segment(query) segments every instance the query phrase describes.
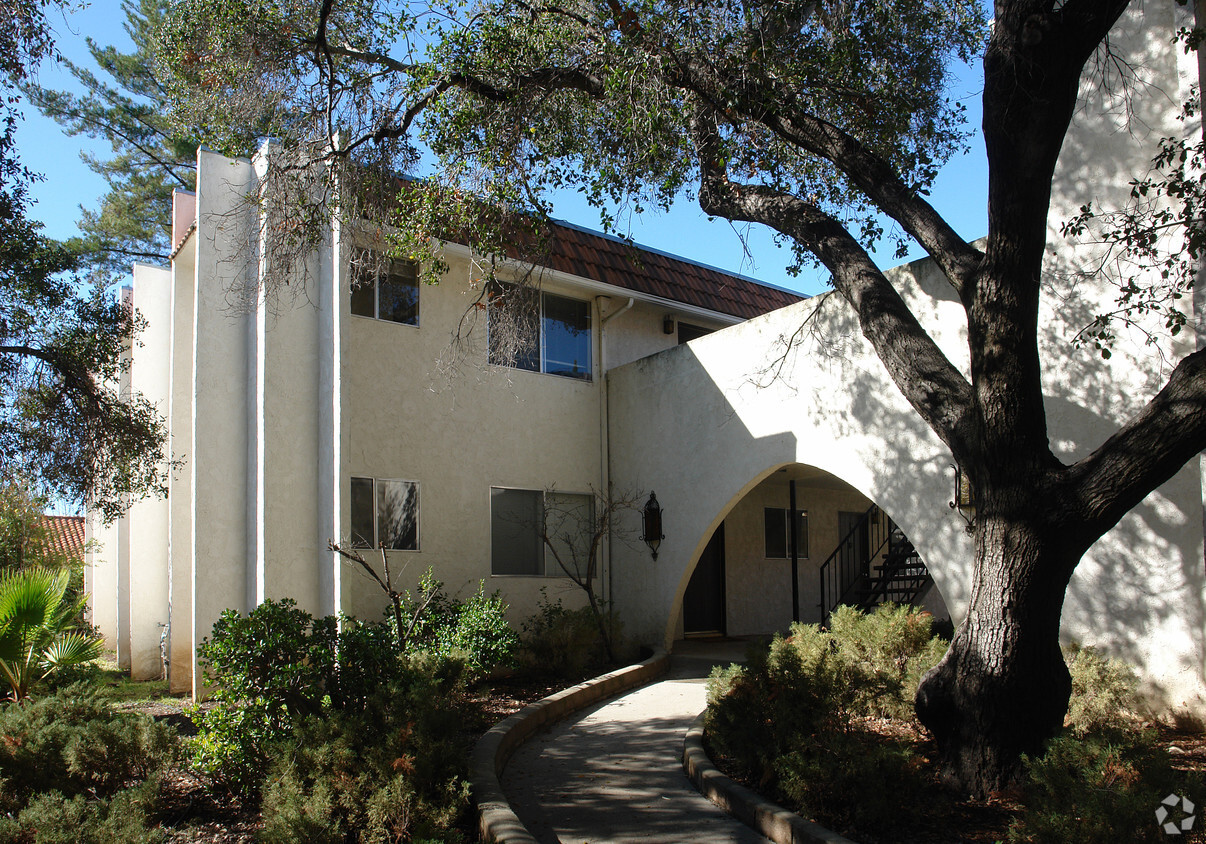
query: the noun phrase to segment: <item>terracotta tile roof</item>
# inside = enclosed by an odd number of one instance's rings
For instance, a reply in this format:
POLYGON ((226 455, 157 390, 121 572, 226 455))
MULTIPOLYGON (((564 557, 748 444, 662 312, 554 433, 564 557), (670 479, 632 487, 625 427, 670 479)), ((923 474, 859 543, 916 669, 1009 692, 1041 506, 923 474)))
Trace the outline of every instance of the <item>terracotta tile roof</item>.
MULTIPOLYGON (((537 233, 544 226, 527 217, 504 224, 507 230, 507 256, 617 287, 746 319, 798 302, 809 297, 734 274, 561 221, 550 221, 544 237, 537 233)), ((423 182, 407 176, 396 176, 392 182, 404 194, 421 187, 423 182)), ((439 234, 443 240, 464 244, 473 242, 463 229, 439 234)), ((483 218, 497 217, 482 206, 483 218)))
POLYGON ((743 318, 750 318, 801 301, 802 295, 668 254, 567 224, 558 223, 553 226, 547 256, 542 261, 554 269, 619 287, 743 318))
POLYGON ((79 516, 43 515, 50 539, 56 551, 72 558, 82 560, 84 556, 85 534, 85 517, 79 516))

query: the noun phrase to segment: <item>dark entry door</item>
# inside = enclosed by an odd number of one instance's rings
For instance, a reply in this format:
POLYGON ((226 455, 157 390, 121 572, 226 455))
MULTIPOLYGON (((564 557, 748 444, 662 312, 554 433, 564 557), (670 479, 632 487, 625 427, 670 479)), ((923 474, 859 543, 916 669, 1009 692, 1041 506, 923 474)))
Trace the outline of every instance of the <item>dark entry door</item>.
POLYGON ((714 533, 704 550, 684 593, 683 606, 684 634, 717 633, 723 635, 726 631, 725 608, 724 528, 723 523, 714 533))

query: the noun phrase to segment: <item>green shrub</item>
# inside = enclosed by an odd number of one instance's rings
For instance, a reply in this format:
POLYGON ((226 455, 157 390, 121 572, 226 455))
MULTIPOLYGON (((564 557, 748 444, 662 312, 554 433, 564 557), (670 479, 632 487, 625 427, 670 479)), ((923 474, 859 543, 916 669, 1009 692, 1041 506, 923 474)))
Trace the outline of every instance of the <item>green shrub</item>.
POLYGON ((208 637, 198 646, 198 660, 215 687, 214 697, 220 701, 260 702, 275 732, 288 732, 293 715, 318 711, 336 670, 337 620, 334 616, 316 619, 309 613, 296 607, 295 601, 286 598, 280 601, 266 600, 245 616, 232 609, 223 611, 208 637))
POLYGON ((436 653, 447 656, 462 655, 468 667, 476 671, 488 671, 496 667, 510 667, 519 643, 518 636, 506 620, 507 606, 498 590, 487 596, 484 592, 484 581, 479 581, 479 589, 465 601, 457 603, 441 628, 435 632, 436 653))
POLYGON ((468 807, 467 742, 462 726, 467 715, 457 665, 446 660, 414 661, 405 676, 374 694, 363 711, 334 713, 328 718, 307 718, 297 726, 292 742, 280 744, 263 795, 265 823, 261 838, 267 842, 394 842, 429 837, 444 841, 460 839, 454 825, 468 807))
POLYGON ((563 676, 577 675, 589 664, 599 660, 601 647, 597 625, 589 606, 570 611, 564 607, 560 598, 553 602, 548 599, 547 590, 542 589, 536 612, 521 623, 522 643, 535 665, 546 667, 563 676))
POLYGON ((840 828, 857 837, 859 830, 879 830, 911 824, 927 810, 924 794, 927 784, 921 761, 907 745, 889 741, 875 741, 856 733, 826 731, 817 735, 812 743, 779 757, 774 764, 780 792, 805 815, 825 818, 827 823, 840 828))
POLYGON ((348 617, 316 619, 288 600, 265 602, 246 616, 227 610, 199 650, 214 687, 214 707, 193 712, 199 733, 192 742, 192 764, 199 773, 247 797, 258 793, 272 761, 275 744, 288 740, 298 721, 309 716, 329 717, 362 711, 382 688, 411 681, 417 666, 432 663, 424 670, 460 679, 467 659, 476 660, 475 668, 487 668, 506 658, 515 636, 505 624, 505 606, 497 595, 486 596, 481 589, 471 600, 462 603, 445 598, 434 580, 434 593, 417 619, 416 653, 400 654, 395 633, 389 623, 362 623, 348 617))
POLYGON ((1074 644, 1065 649, 1065 659, 1072 679, 1072 692, 1064 725, 1079 737, 1092 733, 1125 732, 1135 728, 1137 720, 1137 678, 1133 670, 1124 662, 1106 657, 1092 647, 1082 648, 1074 644))
POLYGON ((337 633, 337 619, 333 616, 317 619, 297 607, 293 600, 265 601, 246 616, 228 608, 213 626, 212 635, 198 647, 199 662, 208 672, 207 682, 213 685, 214 706, 206 711, 198 707, 191 712, 199 733, 191 742, 193 768, 217 782, 244 794, 254 794, 268 766, 268 743, 289 736, 295 717, 320 711, 335 680, 337 633))
POLYGON ((58 792, 48 792, 35 797, 16 816, 0 817, 0 844, 145 844, 155 844, 165 839, 163 831, 151 824, 149 817, 153 812, 159 786, 157 776, 148 781, 106 799, 88 799, 80 794, 68 798, 58 792))
POLYGON ((789 638, 775 637, 766 649, 752 650, 745 665, 714 669, 709 681, 705 728, 710 746, 735 773, 782 797, 802 811, 848 829, 870 829, 907 821, 925 803, 918 797, 927 786, 919 764, 907 745, 863 734, 859 719, 871 716, 913 717, 912 699, 920 675, 939 660, 947 645, 930 634, 930 617, 912 609, 884 606, 867 615, 842 607, 831 616, 831 631, 814 625, 794 624, 789 638))
POLYGON ((1042 758, 1025 758, 1026 780, 1023 791, 1024 814, 1009 829, 1009 841, 1020 844, 1090 844, 1109 841, 1154 842, 1168 840, 1155 819, 1155 810, 1169 793, 1184 796, 1200 806, 1204 793, 1200 779, 1172 770, 1167 754, 1156 744, 1153 733, 1141 731, 1111 736, 1088 734, 1082 737, 1068 734, 1052 739, 1042 758))
POLYGON ((86 686, 75 686, 46 697, 0 708, 0 809, 13 813, 39 793, 55 791, 69 798, 75 795, 108 796, 128 787, 133 782, 153 777, 175 760, 177 748, 174 730, 143 715, 117 712, 98 699, 95 692, 86 686))

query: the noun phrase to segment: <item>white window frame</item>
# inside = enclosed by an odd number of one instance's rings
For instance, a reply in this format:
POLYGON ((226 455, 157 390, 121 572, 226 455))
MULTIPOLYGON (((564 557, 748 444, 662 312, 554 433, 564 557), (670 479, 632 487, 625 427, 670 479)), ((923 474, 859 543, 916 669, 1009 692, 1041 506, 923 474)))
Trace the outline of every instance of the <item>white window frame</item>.
POLYGON ((421 533, 421 489, 419 481, 405 478, 380 478, 363 475, 351 475, 348 482, 349 496, 349 507, 348 505, 350 543, 353 548, 377 550, 380 539, 378 491, 381 484, 397 483, 406 484, 412 487, 416 503, 415 510, 415 548, 386 548, 385 551, 394 552, 417 553, 422 550, 421 533), (358 480, 372 482, 372 510, 373 532, 372 545, 357 542, 352 526, 355 521, 352 512, 351 489, 353 482, 358 480))

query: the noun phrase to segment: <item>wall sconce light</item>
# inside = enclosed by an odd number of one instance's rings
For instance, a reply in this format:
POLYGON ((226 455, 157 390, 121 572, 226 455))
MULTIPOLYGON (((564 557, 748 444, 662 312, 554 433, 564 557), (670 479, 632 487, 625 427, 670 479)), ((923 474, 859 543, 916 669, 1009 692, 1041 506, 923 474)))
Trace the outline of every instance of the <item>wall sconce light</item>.
POLYGON ((652 491, 643 509, 643 520, 644 534, 641 538, 649 547, 652 553, 652 557, 656 562, 659 545, 665 537, 662 533, 662 510, 654 492, 652 491))
POLYGON ((950 508, 956 510, 967 523, 967 528, 970 532, 974 528, 975 514, 975 503, 969 478, 958 465, 950 467, 955 470, 954 500, 947 503, 950 508))
POLYGON ((670 314, 666 314, 663 318, 663 333, 666 335, 670 335, 675 333, 675 321, 674 316, 670 314))

